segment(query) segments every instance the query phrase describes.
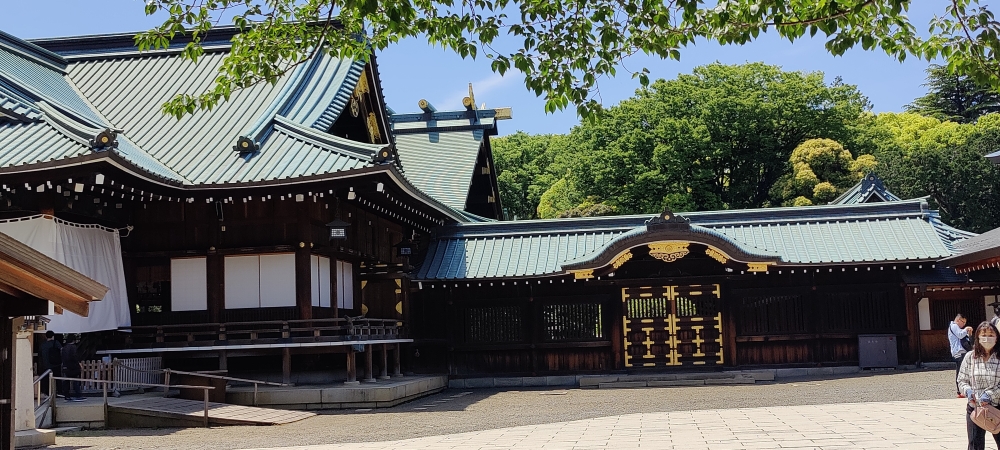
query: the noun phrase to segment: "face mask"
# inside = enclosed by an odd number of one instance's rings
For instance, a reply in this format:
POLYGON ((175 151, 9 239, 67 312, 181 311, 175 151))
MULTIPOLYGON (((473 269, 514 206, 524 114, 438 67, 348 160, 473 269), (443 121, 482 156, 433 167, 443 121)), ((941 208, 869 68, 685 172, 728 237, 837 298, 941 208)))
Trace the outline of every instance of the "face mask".
POLYGON ((979 339, 981 345, 987 350, 991 350, 995 345, 997 338, 993 336, 981 336, 979 339))

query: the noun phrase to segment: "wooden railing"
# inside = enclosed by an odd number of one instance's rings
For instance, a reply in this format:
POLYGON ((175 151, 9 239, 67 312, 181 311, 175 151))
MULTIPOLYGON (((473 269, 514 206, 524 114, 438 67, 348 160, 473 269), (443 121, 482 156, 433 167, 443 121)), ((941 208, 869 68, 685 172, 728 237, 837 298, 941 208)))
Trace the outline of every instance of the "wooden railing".
MULTIPOLYGON (((74 382, 74 381, 83 383, 92 381, 101 386, 105 424, 107 424, 108 416, 108 385, 114 381, 108 380, 91 380, 79 378, 50 376, 50 392, 55 392, 57 379, 59 381, 74 382)), ((209 427, 209 390, 213 390, 215 387, 207 386, 175 385, 171 386, 164 384, 149 383, 129 382, 128 384, 145 387, 159 387, 167 389, 171 387, 189 389, 202 389, 204 393, 203 396, 203 423, 205 427, 209 427)), ((50 406, 52 413, 52 423, 56 425, 56 396, 50 394, 50 406)))
POLYGON ((402 322, 392 319, 348 318, 290 320, 166 325, 123 327, 118 335, 121 340, 118 344, 123 348, 224 345, 281 343, 288 342, 356 341, 400 338, 402 322))
POLYGON ((118 365, 115 367, 131 372, 162 375, 164 380, 165 392, 169 391, 170 381, 170 376, 172 373, 182 375, 239 382, 250 384, 254 386, 253 399, 253 406, 258 406, 258 399, 259 385, 265 385, 283 387, 291 386, 291 384, 279 383, 257 380, 202 373, 174 370, 168 368, 164 369, 150 370, 134 368, 123 365, 118 365))

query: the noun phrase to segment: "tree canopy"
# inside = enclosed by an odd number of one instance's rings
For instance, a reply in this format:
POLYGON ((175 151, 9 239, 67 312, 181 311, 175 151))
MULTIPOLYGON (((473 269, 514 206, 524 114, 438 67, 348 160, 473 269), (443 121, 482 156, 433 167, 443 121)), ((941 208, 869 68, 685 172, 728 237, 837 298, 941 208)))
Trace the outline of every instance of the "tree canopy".
POLYGON ((785 206, 804 206, 829 203, 840 194, 855 184, 866 174, 876 169, 877 161, 873 155, 862 155, 855 159, 849 150, 838 142, 831 139, 810 139, 797 146, 792 152, 789 162, 792 171, 782 176, 772 189, 772 196, 785 206))
MULTIPOLYGON (((163 106, 165 111, 177 116, 224 101, 235 91, 262 82, 272 83, 319 51, 350 58, 363 58, 404 38, 419 37, 466 57, 487 59, 495 72, 520 71, 526 88, 545 98, 547 112, 573 106, 584 119, 599 113, 599 82, 616 75, 626 57, 640 52, 666 59, 679 59, 686 46, 700 39, 726 44, 743 44, 771 31, 790 41, 817 34, 826 38, 826 50, 837 56, 854 47, 882 51, 899 60, 912 56, 929 59, 942 57, 950 70, 1000 88, 1000 65, 995 57, 1000 45, 1000 26, 987 6, 976 0, 938 1, 939 13, 927 24, 913 23, 906 14, 910 0, 734 0, 718 1, 696 0, 645 1, 633 0, 387 0, 147 0, 145 10, 148 15, 167 13, 164 23, 135 37, 141 49, 165 48, 181 33, 192 37, 183 54, 194 61, 204 53, 201 43, 212 27, 227 21, 244 31, 235 38, 214 85, 202 94, 178 95, 163 106), (930 29, 926 37, 917 32, 930 29)), ((632 73, 646 87, 649 72, 642 68, 632 73)))
POLYGON ((837 81, 827 84, 822 73, 787 72, 766 64, 725 65, 716 63, 695 68, 693 74, 684 74, 673 80, 658 80, 647 89, 639 89, 634 97, 608 109, 599 123, 584 122, 569 133, 569 151, 574 154, 565 176, 576 195, 557 204, 577 204, 588 198, 593 203, 602 202, 620 213, 644 213, 661 211, 665 206, 677 210, 704 210, 766 206, 773 203, 768 191, 786 171, 793 149, 806 139, 825 138, 851 143, 856 133, 852 126, 868 107, 867 99, 854 87, 837 81))
POLYGON ((881 113, 868 123, 865 139, 873 144, 872 153, 878 161, 876 171, 885 181, 889 189, 902 198, 930 197, 934 207, 940 210, 943 219, 960 228, 977 232, 984 232, 997 226, 1000 218, 1000 197, 997 190, 1000 186, 1000 171, 982 156, 995 150, 1000 142, 1000 114, 990 114, 982 117, 973 124, 961 124, 918 115, 913 113, 881 113))
POLYGON ((924 86, 928 87, 928 93, 916 99, 905 107, 907 111, 935 118, 944 121, 951 121, 959 123, 969 123, 986 114, 1000 112, 1000 93, 988 85, 977 81, 971 77, 964 75, 950 73, 946 67, 934 64, 927 68, 927 82, 924 86))
POLYGON ((501 184, 501 194, 509 218, 558 217, 661 212, 664 207, 684 211, 771 206, 824 205, 857 183, 863 174, 873 171, 884 179, 888 188, 902 198, 926 197, 948 223, 978 233, 1000 225, 1000 171, 982 157, 1000 147, 1000 113, 981 116, 974 123, 962 124, 913 113, 870 113, 865 96, 854 87, 837 82, 825 83, 821 73, 785 72, 776 67, 757 63, 734 66, 715 64, 700 67, 673 80, 659 80, 636 92, 635 96, 607 109, 600 122, 583 121, 567 135, 529 135, 522 133, 492 140, 500 180, 519 180, 501 184))

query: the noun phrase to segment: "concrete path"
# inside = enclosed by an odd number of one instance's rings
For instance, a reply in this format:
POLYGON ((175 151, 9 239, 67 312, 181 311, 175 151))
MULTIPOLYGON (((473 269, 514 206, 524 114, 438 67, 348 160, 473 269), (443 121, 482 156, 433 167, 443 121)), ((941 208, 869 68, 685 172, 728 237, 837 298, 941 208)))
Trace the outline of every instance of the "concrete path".
MULTIPOLYGON (((415 449, 451 450, 534 449, 681 449, 689 450, 768 449, 798 450, 811 449, 907 449, 912 450, 965 448, 964 399, 943 399, 876 403, 848 403, 819 405, 721 409, 633 414, 480 431, 393 441, 275 448, 268 450, 415 449)), ((989 438, 986 449, 997 449, 989 438)))

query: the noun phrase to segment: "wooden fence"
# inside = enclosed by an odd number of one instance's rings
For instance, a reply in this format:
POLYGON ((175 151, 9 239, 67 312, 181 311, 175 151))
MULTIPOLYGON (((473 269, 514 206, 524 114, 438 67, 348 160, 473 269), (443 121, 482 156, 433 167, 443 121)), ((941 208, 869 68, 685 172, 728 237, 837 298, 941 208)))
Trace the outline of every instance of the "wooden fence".
POLYGON ((158 357, 140 358, 114 359, 110 364, 100 360, 81 361, 82 369, 80 378, 86 380, 81 382, 82 391, 91 393, 102 391, 101 381, 114 381, 115 383, 111 385, 113 390, 121 390, 136 386, 130 383, 161 384, 163 379, 162 368, 162 360, 158 357))

